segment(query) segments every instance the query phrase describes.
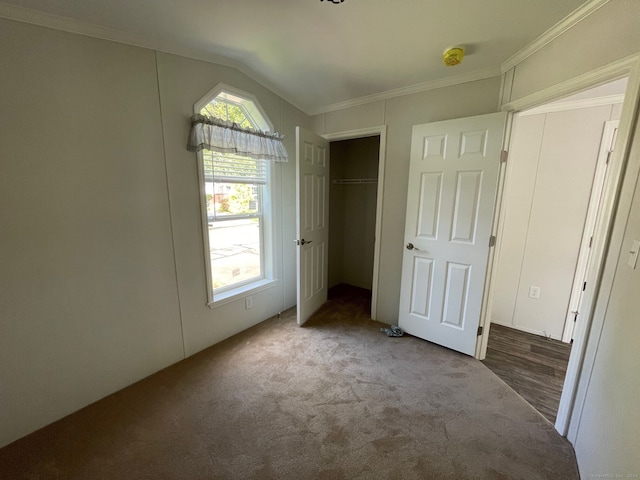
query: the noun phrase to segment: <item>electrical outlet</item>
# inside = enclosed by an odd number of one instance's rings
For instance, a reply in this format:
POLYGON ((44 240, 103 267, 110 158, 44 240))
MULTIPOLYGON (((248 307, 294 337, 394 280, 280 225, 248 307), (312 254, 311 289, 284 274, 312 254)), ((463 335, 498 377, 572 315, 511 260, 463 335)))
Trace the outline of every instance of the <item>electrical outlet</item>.
POLYGON ((541 291, 540 287, 534 286, 530 286, 529 291, 529 297, 535 299, 539 299, 540 297, 540 291, 541 291))
POLYGON ((253 300, 252 296, 249 296, 245 298, 245 308, 247 309, 251 309, 253 306, 253 300))

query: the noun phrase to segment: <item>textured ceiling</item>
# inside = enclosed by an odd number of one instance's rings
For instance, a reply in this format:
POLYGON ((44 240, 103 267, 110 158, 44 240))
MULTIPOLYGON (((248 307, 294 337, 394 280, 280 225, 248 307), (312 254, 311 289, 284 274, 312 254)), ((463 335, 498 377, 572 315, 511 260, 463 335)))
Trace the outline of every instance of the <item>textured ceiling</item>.
POLYGON ((226 63, 239 67, 306 112, 312 113, 337 103, 406 87, 499 68, 502 63, 585 2, 578 0, 348 0, 338 4, 317 0, 38 0, 3 0, 8 5, 38 11, 129 35, 136 43, 166 51, 183 52, 199 58, 225 58, 226 63), (467 46, 467 55, 462 65, 447 68, 442 64, 441 55, 445 48, 460 44, 467 46))

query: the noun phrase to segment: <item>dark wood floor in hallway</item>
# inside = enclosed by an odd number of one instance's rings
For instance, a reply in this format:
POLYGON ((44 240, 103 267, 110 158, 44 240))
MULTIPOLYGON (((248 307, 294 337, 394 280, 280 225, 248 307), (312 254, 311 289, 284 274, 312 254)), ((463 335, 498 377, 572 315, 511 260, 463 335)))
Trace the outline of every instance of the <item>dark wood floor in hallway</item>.
POLYGON ((572 345, 496 324, 491 324, 486 359, 482 362, 504 381, 551 422, 555 422, 570 352, 572 345))

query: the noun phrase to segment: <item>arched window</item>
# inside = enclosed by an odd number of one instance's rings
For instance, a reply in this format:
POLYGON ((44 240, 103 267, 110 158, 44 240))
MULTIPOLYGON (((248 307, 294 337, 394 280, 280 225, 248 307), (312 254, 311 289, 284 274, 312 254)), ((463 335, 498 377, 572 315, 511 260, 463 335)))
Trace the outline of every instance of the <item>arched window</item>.
MULTIPOLYGON (((273 281, 273 255, 271 201, 271 178, 272 162, 236 153, 224 153, 203 149, 198 154, 200 172, 203 212, 203 228, 205 244, 206 266, 210 306, 267 285, 273 281)), ((267 132, 273 132, 272 125, 253 96, 224 85, 219 85, 195 105, 195 113, 234 123, 241 127, 267 132)))

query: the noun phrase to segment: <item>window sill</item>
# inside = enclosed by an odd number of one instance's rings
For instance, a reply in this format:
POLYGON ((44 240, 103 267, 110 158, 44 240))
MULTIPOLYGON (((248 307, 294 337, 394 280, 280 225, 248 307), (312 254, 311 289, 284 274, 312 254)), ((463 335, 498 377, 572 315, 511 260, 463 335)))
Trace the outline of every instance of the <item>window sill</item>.
POLYGON ((208 302, 207 305, 210 309, 214 309, 220 306, 227 304, 254 293, 271 288, 277 284, 278 280, 268 279, 264 279, 218 294, 214 294, 214 298, 213 302, 208 302))

